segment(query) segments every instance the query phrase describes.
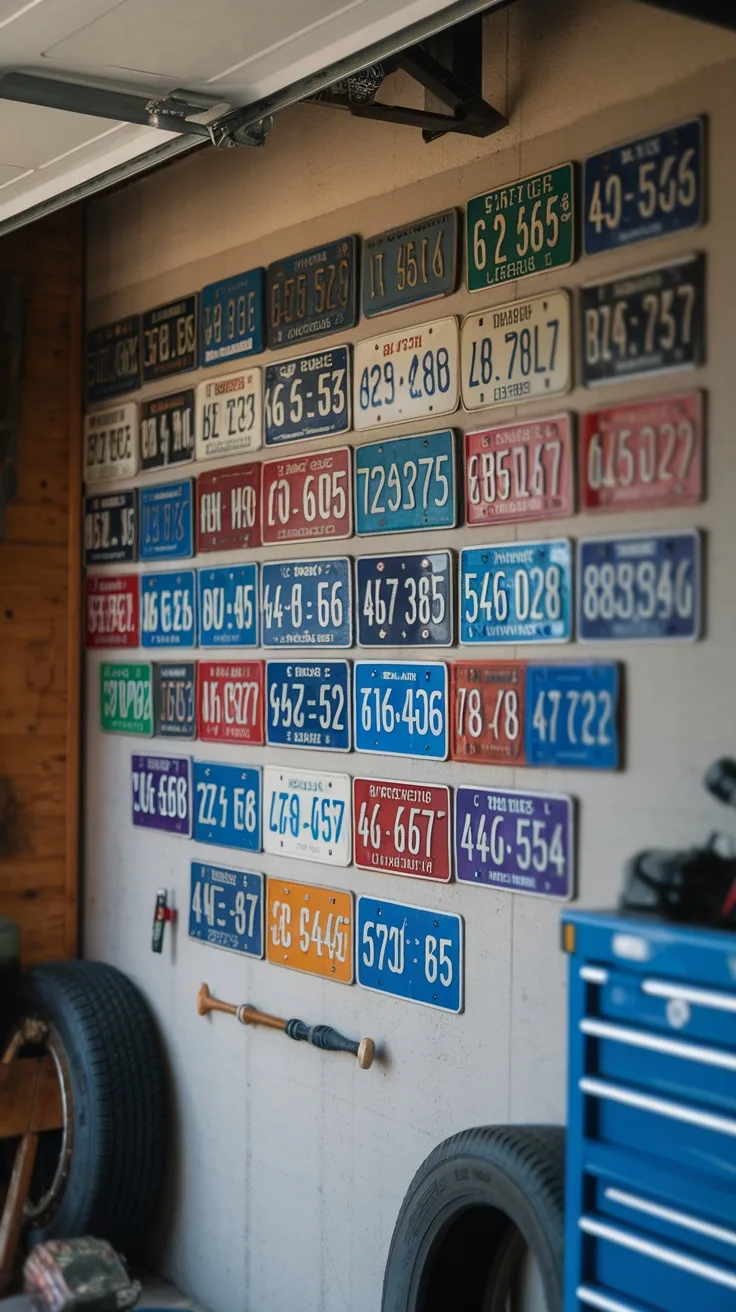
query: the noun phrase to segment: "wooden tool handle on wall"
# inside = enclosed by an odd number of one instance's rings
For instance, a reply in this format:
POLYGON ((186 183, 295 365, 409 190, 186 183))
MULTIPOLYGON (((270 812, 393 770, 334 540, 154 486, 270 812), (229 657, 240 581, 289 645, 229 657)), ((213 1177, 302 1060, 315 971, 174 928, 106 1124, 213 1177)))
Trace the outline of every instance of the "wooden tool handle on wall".
POLYGON ((207 983, 202 983, 197 1000, 198 1015, 205 1015, 212 1011, 218 1011, 233 1015, 244 1025, 254 1024, 280 1030, 293 1040, 306 1042, 325 1051, 346 1051, 355 1056, 361 1069, 369 1069, 375 1056, 375 1043, 370 1037, 358 1041, 347 1038, 328 1025, 309 1026, 303 1021, 296 1019, 284 1020, 261 1011, 247 1004, 238 1005, 221 1001, 211 995, 207 983))

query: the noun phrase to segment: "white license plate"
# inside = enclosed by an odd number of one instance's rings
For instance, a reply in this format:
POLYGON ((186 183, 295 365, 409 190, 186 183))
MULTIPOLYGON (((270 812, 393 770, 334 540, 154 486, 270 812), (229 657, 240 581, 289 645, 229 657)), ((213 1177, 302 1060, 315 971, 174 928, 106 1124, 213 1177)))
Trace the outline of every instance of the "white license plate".
POLYGON ((263 847, 265 852, 299 859, 343 866, 349 865, 351 860, 351 811, 350 780, 346 774, 330 774, 317 771, 265 766, 263 786, 264 793, 263 847))
POLYGON ((353 385, 354 391, 353 413, 355 430, 361 430, 453 413, 459 403, 459 336, 457 319, 450 317, 360 341, 355 348, 353 385))
POLYGON ((139 451, 138 407, 134 401, 85 415, 85 483, 90 485, 115 479, 134 477, 138 471, 139 451))
POLYGON ((564 394, 570 390, 572 382, 570 295, 565 290, 504 304, 465 317, 461 330, 462 397, 465 410, 483 409, 564 394))
POLYGON ((196 389, 195 459, 199 461, 248 453, 261 447, 263 437, 262 372, 258 366, 250 369, 208 380, 199 384, 196 389))

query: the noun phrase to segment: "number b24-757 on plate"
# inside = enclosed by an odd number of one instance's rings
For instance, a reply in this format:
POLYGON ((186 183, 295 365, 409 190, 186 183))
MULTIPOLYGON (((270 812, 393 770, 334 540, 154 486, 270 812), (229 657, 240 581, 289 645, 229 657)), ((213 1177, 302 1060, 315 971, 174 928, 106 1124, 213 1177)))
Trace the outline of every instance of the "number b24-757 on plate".
POLYGON ((525 542, 465 549, 461 553, 460 642, 465 645, 497 643, 542 642, 569 642, 572 635, 572 544, 568 538, 554 541, 525 542))
POLYGON ((461 334, 462 401, 467 410, 485 409, 502 405, 511 405, 527 400, 539 400, 569 392, 572 383, 570 297, 567 291, 556 291, 548 294, 495 306, 464 318, 461 334))
POLYGON ((353 416, 356 431, 445 415, 454 412, 459 403, 459 340, 457 319, 450 317, 361 341, 355 349, 353 416))

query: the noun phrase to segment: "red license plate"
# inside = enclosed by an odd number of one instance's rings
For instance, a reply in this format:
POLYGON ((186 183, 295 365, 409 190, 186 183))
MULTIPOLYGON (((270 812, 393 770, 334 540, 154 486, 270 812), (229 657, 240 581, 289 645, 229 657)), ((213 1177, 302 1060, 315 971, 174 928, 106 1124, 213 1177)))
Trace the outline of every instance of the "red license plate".
POLYGON ((450 802, 449 787, 397 782, 368 778, 353 778, 354 862, 359 868, 394 874, 447 882, 451 876, 450 837, 450 802))
POLYGON ((139 647, 139 579, 137 575, 106 576, 87 577, 86 584, 85 612, 86 620, 86 648, 139 647))
POLYGON ((467 524, 475 526, 570 515, 574 510, 574 491, 571 417, 565 413, 554 417, 511 424, 465 434, 465 484, 467 524))
POLYGON ((248 548, 260 546, 261 462, 252 462, 235 468, 200 474, 197 480, 198 551, 205 552, 236 548, 248 548))
POLYGON ((451 665, 451 678, 453 721, 451 755, 453 759, 478 763, 524 764, 524 716, 526 664, 522 662, 507 663, 478 661, 456 662, 451 665))
POLYGON ((263 464, 262 518, 262 536, 265 545, 325 538, 339 539, 350 537, 352 530, 352 500, 351 459, 349 447, 313 453, 307 455, 284 457, 263 464))
POLYGON ((198 722, 200 739, 213 741, 247 743, 258 745, 264 744, 264 661, 237 662, 199 661, 198 666, 198 722))
POLYGON ((701 393, 695 392, 591 412, 582 417, 580 476, 582 509, 609 510, 643 509, 695 504, 701 500, 703 492, 703 402, 701 393))

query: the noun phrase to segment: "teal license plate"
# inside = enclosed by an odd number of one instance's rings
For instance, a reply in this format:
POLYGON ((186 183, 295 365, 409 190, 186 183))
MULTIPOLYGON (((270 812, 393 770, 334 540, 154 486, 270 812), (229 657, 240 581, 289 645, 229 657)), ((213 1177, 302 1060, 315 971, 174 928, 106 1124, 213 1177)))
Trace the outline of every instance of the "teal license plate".
POLYGON ((567 163, 470 198, 467 205, 467 289, 473 292, 570 265, 574 257, 574 165, 567 163))

